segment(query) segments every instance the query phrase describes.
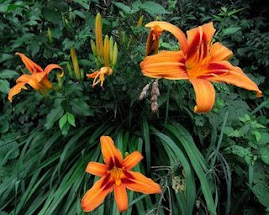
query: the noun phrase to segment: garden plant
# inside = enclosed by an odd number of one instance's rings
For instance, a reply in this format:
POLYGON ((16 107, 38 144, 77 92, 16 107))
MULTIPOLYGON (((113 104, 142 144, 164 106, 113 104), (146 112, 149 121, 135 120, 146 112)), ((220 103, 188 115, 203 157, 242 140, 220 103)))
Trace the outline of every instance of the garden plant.
POLYGON ((223 215, 246 215, 269 214, 269 90, 268 86, 269 44, 269 21, 265 13, 269 8, 262 0, 209 1, 183 0, 154 1, 140 0, 128 1, 110 0, 41 0, 0 0, 0 170, 0 215, 49 215, 68 214, 129 215, 133 214, 188 215, 196 214, 223 215))

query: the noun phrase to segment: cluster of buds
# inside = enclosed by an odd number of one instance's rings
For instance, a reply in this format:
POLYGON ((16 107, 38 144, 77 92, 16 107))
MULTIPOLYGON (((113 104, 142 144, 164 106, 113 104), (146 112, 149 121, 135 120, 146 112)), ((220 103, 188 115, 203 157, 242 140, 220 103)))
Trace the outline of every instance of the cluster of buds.
MULTIPOLYGON (((158 97, 160 94, 159 86, 158 83, 158 79, 157 79, 152 83, 151 94, 151 109, 153 113, 154 111, 154 113, 158 111, 158 97)), ((139 100, 143 100, 146 96, 147 95, 147 91, 149 90, 151 83, 150 83, 146 85, 143 89, 139 97, 139 100)))
POLYGON ((87 74, 88 79, 89 78, 93 78, 94 79, 92 87, 99 83, 102 87, 105 77, 105 75, 111 75, 115 66, 117 61, 118 51, 117 43, 113 41, 113 37, 108 37, 110 36, 106 35, 104 40, 103 41, 102 30, 102 18, 100 14, 101 13, 98 13, 95 20, 95 43, 92 39, 91 42, 91 48, 94 55, 97 66, 99 69, 91 74, 87 74))

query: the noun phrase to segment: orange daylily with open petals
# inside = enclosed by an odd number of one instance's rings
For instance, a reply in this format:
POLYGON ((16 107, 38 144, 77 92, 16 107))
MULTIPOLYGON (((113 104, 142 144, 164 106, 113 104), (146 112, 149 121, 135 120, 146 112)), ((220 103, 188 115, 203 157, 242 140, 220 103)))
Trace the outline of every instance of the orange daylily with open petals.
POLYGON ((29 85, 36 90, 43 94, 48 90, 52 88, 53 87, 52 83, 48 80, 48 74, 54 69, 58 69, 62 70, 62 72, 61 77, 64 73, 63 69, 58 65, 56 64, 49 64, 44 70, 30 59, 23 54, 17 52, 16 55, 19 55, 25 66, 31 74, 24 74, 19 77, 16 81, 17 84, 12 88, 10 90, 8 97, 9 101, 12 102, 13 96, 14 96, 21 92, 22 89, 27 89, 25 85, 27 84, 29 85))
MULTIPOLYGON (((153 78, 163 78, 171 80, 175 80, 188 79, 191 83, 193 85, 196 96, 196 105, 193 111, 202 113, 210 111, 213 107, 215 100, 215 90, 211 82, 219 82, 231 84, 245 89, 257 92, 257 98, 263 95, 256 84, 245 75, 241 69, 230 64, 228 61, 233 54, 233 52, 218 42, 212 44, 212 39, 215 32, 215 29, 212 22, 200 26, 187 31, 187 39, 180 29, 170 23, 154 21, 145 26, 154 29, 160 29, 168 31, 174 35, 178 40, 181 47, 181 51, 162 51, 158 54, 146 57, 140 64, 143 75, 153 78)), ((159 36, 158 31, 156 36, 159 36)))
POLYGON ((101 177, 101 179, 96 182, 91 189, 87 191, 81 201, 81 207, 85 212, 89 212, 93 210, 99 206, 104 200, 107 195, 114 190, 114 195, 117 205, 119 212, 124 211, 128 209, 128 199, 127 195, 126 188, 137 192, 141 192, 147 194, 161 193, 161 187, 151 179, 146 177, 140 173, 131 171, 131 169, 135 166, 141 161, 143 157, 140 152, 136 151, 130 154, 124 159, 123 158, 121 152, 116 148, 112 139, 108 136, 102 136, 100 139, 101 145, 101 149, 103 156, 104 162, 105 164, 94 162, 89 162, 86 168, 86 172, 101 177))

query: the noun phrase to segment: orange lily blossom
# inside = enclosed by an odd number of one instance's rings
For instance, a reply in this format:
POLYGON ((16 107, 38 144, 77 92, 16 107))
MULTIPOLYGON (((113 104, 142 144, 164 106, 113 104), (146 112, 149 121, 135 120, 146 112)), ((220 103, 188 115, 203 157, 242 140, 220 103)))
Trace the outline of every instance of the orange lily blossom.
POLYGON ((22 89, 28 90, 27 89, 24 85, 28 84, 33 88, 43 94, 45 94, 45 92, 53 87, 52 83, 48 80, 48 75, 52 69, 58 69, 62 70, 62 72, 61 76, 65 75, 63 70, 59 65, 55 64, 49 64, 44 70, 30 59, 23 54, 17 52, 16 55, 19 55, 21 58, 26 67, 31 74, 24 74, 19 77, 16 81, 17 84, 12 88, 10 90, 8 97, 9 101, 12 102, 13 96, 16 95, 21 92, 22 89))
POLYGON ((87 191, 81 201, 81 207, 85 212, 89 212, 93 210, 99 206, 103 201, 108 194, 114 190, 114 195, 117 205, 118 209, 120 212, 124 211, 128 209, 128 199, 127 195, 126 188, 131 190, 148 194, 161 193, 161 187, 151 179, 146 177, 140 173, 131 171, 131 169, 139 163, 143 157, 140 152, 136 151, 130 154, 124 159, 123 158, 121 152, 116 148, 112 139, 108 136, 101 136, 100 140, 101 144, 101 149, 104 161, 105 164, 94 162, 89 162, 86 168, 86 172, 101 177, 101 179, 96 182, 91 189, 87 191))
POLYGON ((193 86, 196 96, 196 105, 193 111, 202 113, 210 111, 213 107, 215 100, 215 90, 211 82, 219 82, 226 83, 249 90, 257 92, 257 97, 261 97, 262 93, 256 84, 245 75, 241 69, 230 64, 228 61, 233 55, 232 51, 218 42, 212 44, 212 39, 215 32, 215 29, 212 22, 200 26, 187 31, 187 38, 179 28, 169 23, 165 22, 154 21, 147 24, 146 27, 151 28, 150 37, 148 40, 147 49, 148 54, 157 48, 155 46, 161 32, 165 30, 170 32, 178 39, 181 49, 180 51, 162 51, 156 55, 148 56, 142 61, 140 65, 143 75, 153 78, 162 78, 172 80, 189 80, 193 86))

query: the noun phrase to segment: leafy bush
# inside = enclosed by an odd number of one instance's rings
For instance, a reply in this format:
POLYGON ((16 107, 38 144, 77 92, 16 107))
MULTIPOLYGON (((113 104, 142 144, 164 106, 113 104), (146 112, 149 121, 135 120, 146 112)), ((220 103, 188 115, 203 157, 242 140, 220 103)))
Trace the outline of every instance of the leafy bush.
MULTIPOLYGON (((129 209, 124 214, 264 214, 269 212, 269 186, 268 169, 269 161, 268 98, 267 75, 269 59, 268 54, 268 22, 264 13, 257 14, 252 2, 238 1, 192 1, 103 1, 95 0, 53 1, 25 1, 2 0, 0 8, 0 64, 0 107, 0 214, 83 214, 79 203, 83 195, 97 179, 84 171, 89 161, 101 162, 99 139, 101 135, 111 135, 122 153, 130 153, 137 150, 143 154, 144 159, 135 169, 151 178, 161 185, 163 194, 150 196, 128 191, 129 209), (213 110, 206 114, 193 113, 194 93, 189 83, 181 81, 158 80, 158 87, 160 94, 157 98, 158 109, 155 113, 151 111, 152 99, 148 88, 144 100, 138 99, 144 87, 155 80, 142 76, 139 64, 145 57, 145 47, 148 31, 141 23, 144 18, 143 25, 156 19, 167 21, 179 26, 184 32, 196 26, 212 21, 217 30, 214 39, 234 51, 233 64, 240 66, 247 75, 258 84, 263 93, 263 98, 255 99, 253 92, 222 84, 214 84, 217 95, 213 110), (9 92, 22 72, 27 73, 16 52, 24 53, 43 68, 52 63, 58 64, 66 71, 63 77, 58 70, 54 70, 49 74, 49 78, 55 87, 44 96, 29 87, 13 98, 13 103, 9 102, 7 98, 9 92), (118 59, 111 75, 105 77, 104 86, 91 87, 93 80, 86 78, 86 74, 99 71, 100 67, 91 46, 91 41, 96 41, 95 30, 95 17, 99 11, 103 19, 103 35, 112 36, 118 47, 118 59)), ((119 214, 112 193, 93 214, 119 214)), ((159 46, 161 50, 178 50, 178 44, 169 34, 163 33, 159 46)))

